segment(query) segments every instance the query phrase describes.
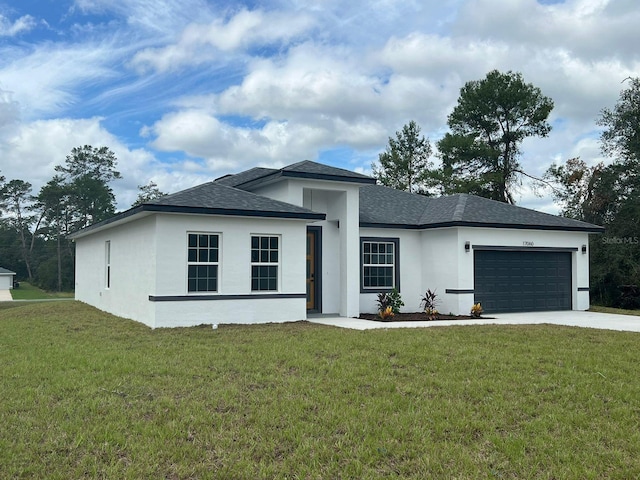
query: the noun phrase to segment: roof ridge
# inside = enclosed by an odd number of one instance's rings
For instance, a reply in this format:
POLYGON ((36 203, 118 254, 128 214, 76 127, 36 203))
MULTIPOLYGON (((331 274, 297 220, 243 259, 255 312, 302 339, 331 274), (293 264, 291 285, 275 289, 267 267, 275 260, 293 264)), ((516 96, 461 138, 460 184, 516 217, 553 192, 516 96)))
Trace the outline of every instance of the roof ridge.
POLYGON ((465 194, 458 194, 458 201, 454 210, 452 218, 453 221, 460 221, 463 219, 467 201, 468 196, 465 194))

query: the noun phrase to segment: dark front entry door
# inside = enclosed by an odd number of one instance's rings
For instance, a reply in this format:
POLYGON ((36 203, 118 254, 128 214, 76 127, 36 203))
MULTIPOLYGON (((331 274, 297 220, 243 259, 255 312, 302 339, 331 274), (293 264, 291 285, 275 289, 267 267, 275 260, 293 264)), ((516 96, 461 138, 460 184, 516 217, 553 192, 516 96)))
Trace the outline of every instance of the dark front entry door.
POLYGON ((562 310, 571 309, 571 252, 516 251, 489 251, 474 251, 474 294, 476 302, 481 302, 486 313, 562 310))
POLYGON ((316 312, 320 311, 320 282, 321 278, 320 269, 320 233, 321 231, 319 227, 309 227, 307 231, 306 260, 307 273, 306 280, 307 310, 316 312))

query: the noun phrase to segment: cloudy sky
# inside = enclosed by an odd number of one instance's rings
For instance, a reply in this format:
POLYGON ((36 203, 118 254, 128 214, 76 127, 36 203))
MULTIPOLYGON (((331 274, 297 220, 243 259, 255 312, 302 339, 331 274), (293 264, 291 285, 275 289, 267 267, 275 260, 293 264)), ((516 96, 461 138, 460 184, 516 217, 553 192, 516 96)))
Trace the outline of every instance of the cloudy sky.
MULTIPOLYGON (((522 162, 528 172, 539 175, 552 163, 578 156, 590 164, 601 160, 595 121, 601 108, 614 106, 626 76, 640 76, 640 6, 636 0, 314 0, 244 0, 0 0, 0 172, 9 179, 18 178, 31 182, 35 191, 48 181, 73 147, 85 144, 110 147, 116 154, 124 178, 113 183, 119 208, 127 208, 137 196, 137 186, 153 180, 167 193, 256 166, 276 167, 307 159, 366 173, 395 132, 413 118, 433 144, 447 131, 446 122, 464 82, 481 79, 492 69, 519 71, 556 103, 550 119, 554 129, 548 138, 525 141, 522 162)), ((548 195, 537 199, 524 184, 518 203, 546 211, 555 211, 548 195)))

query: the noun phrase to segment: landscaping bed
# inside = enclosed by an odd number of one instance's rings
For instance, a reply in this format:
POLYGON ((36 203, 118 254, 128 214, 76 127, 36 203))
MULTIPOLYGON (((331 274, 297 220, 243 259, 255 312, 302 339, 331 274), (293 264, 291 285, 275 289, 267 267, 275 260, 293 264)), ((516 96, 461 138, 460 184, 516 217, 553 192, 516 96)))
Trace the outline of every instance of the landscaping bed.
POLYGON ((386 319, 382 319, 378 314, 360 314, 359 318, 361 319, 378 321, 383 322, 419 321, 431 321, 454 320, 475 320, 493 318, 491 317, 475 317, 468 315, 448 315, 440 314, 435 318, 431 320, 430 316, 423 312, 415 312, 413 313, 400 313, 396 314, 392 317, 387 317, 386 319))

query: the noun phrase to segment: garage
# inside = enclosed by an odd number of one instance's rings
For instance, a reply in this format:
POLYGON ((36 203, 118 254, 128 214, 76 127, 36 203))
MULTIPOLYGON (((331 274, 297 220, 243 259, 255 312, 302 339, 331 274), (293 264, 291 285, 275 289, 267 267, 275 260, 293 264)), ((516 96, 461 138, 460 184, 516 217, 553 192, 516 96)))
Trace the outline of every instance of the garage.
POLYGON ((571 273, 571 251, 521 250, 474 250, 474 294, 475 302, 480 302, 487 313, 568 310, 572 308, 571 294, 572 290, 571 273))

